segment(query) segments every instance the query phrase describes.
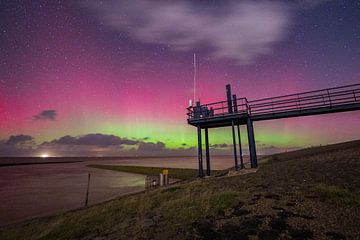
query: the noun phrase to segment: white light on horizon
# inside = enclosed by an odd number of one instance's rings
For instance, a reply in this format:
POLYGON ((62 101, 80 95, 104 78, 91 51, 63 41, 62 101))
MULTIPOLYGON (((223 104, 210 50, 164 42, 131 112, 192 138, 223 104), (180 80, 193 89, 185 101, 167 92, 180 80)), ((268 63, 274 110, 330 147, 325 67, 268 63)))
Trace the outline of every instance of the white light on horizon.
POLYGON ((45 153, 43 154, 41 154, 42 159, 43 158, 45 158, 49 157, 49 155, 45 153))

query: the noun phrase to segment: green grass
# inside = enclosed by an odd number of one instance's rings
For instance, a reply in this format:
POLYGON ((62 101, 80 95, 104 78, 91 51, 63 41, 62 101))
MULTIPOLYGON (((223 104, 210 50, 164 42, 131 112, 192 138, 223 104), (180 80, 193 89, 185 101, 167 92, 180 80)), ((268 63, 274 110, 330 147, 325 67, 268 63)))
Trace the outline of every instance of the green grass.
MULTIPOLYGON (((198 175, 198 170, 196 169, 192 169, 170 168, 151 167, 135 166, 127 166, 115 165, 117 166, 111 165, 87 165, 90 167, 109 170, 126 172, 147 175, 157 175, 161 173, 163 169, 168 169, 169 171, 169 176, 170 178, 186 180, 187 179, 192 179, 197 177, 198 175)), ((227 170, 212 170, 211 173, 212 176, 217 176, 215 175, 223 174, 227 172, 227 170)))
POLYGON ((347 189, 338 187, 339 186, 330 186, 322 183, 315 186, 315 192, 319 193, 320 197, 325 201, 334 202, 332 203, 350 205, 355 205, 360 203, 360 197, 356 194, 351 192, 347 189))
POLYGON ((187 228, 196 220, 203 219, 207 216, 216 214, 219 210, 230 207, 237 203, 242 195, 237 192, 228 191, 222 192, 214 192, 210 189, 202 188, 202 183, 194 182, 184 186, 175 186, 171 188, 147 192, 122 198, 86 209, 75 211, 52 217, 43 218, 32 220, 7 228, 5 232, 0 232, 0 239, 4 240, 9 239, 77 239, 87 235, 89 239, 96 237, 100 233, 104 236, 110 235, 116 232, 121 233, 122 238, 129 239, 135 238, 132 234, 136 233, 136 238, 149 237, 150 232, 144 232, 143 219, 150 219, 153 215, 161 214, 162 218, 167 219, 165 228, 162 234, 165 238, 169 238, 169 233, 172 233, 181 226, 187 228), (135 217, 136 221, 132 222, 135 217))
POLYGON ((316 147, 311 147, 294 151, 283 153, 274 154, 269 156, 263 157, 263 162, 267 162, 267 161, 271 162, 288 161, 299 158, 305 158, 311 156, 324 154, 334 152, 341 150, 343 150, 357 148, 360 146, 360 140, 356 140, 352 141, 341 143, 322 146, 316 147))

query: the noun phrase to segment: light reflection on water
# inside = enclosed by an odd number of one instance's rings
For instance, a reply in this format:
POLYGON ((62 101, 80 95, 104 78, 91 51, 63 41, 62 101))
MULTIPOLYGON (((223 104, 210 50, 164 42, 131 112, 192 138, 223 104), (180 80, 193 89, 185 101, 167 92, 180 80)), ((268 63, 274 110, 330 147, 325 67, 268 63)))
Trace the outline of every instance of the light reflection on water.
MULTIPOLYGON (((91 173, 91 178, 89 200, 90 205, 111 199, 118 196, 125 194, 144 190, 145 182, 145 176, 134 174, 91 168, 86 166, 90 164, 99 164, 151 166, 177 168, 198 168, 196 157, 169 157, 167 158, 132 158, 128 159, 124 158, 118 159, 110 158, 98 159, 92 160, 86 157, 85 162, 35 165, 25 165, 4 167, 0 167, 0 225, 12 223, 39 216, 44 216, 64 212, 68 210, 79 208, 84 206, 87 182, 87 174, 91 173)), ((223 169, 233 166, 233 158, 229 157, 215 157, 212 161, 212 165, 213 169, 223 169)), ((50 158, 45 161, 59 161, 50 158)), ((69 159, 62 158, 62 161, 68 161, 69 159)), ((42 161, 37 158, 36 161, 42 161)), ((9 162, 9 160, 0 163, 9 162)), ((23 162, 28 160, 22 159, 23 162)))

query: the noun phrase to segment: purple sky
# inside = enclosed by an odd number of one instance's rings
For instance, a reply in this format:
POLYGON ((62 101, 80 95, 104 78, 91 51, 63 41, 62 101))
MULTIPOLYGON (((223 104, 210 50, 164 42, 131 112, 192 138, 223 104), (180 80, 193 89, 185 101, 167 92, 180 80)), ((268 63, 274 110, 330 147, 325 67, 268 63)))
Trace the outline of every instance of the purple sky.
MULTIPOLYGON (((196 130, 186 124, 186 107, 193 94, 193 52, 198 56, 197 97, 203 102, 225 100, 225 84, 231 83, 235 94, 251 99, 255 99, 356 83, 360 83, 360 1, 160 1, 141 0, 107 1, 16 1, 5 0, 0 2, 0 156, 38 156, 45 153, 51 156, 95 156, 172 155, 195 154, 196 140, 196 130)), ((358 139, 360 135, 359 112, 336 114, 261 122, 254 124, 259 153, 268 153, 309 146, 358 139)), ((228 153, 231 145, 230 129, 210 130, 210 138, 213 153, 228 153)), ((242 140, 246 147, 246 134, 242 140)))

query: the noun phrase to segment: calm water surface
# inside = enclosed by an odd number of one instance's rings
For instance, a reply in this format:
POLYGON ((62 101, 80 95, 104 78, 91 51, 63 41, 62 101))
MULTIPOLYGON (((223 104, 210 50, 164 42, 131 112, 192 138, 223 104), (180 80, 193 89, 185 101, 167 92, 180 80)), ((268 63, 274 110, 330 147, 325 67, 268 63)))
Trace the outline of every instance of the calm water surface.
MULTIPOLYGON (((24 165, 0 167, 0 225, 5 225, 36 217, 55 214, 78 208, 84 206, 86 192, 88 172, 91 174, 89 202, 90 205, 111 199, 126 194, 144 190, 145 182, 145 176, 136 174, 118 172, 87 167, 88 164, 130 165, 163 167, 176 168, 198 168, 196 157, 170 157, 168 158, 111 158, 95 159, 87 158, 75 160, 84 160, 83 162, 69 163, 24 165)), ((212 169, 223 169, 233 166, 233 157, 212 157, 212 169)), ((35 159, 2 159, 0 163, 23 162, 33 162, 35 159)), ((59 159, 52 158, 42 159, 38 158, 35 162, 52 161, 59 161, 59 159)), ((61 158, 61 161, 70 161, 75 159, 61 158)))

